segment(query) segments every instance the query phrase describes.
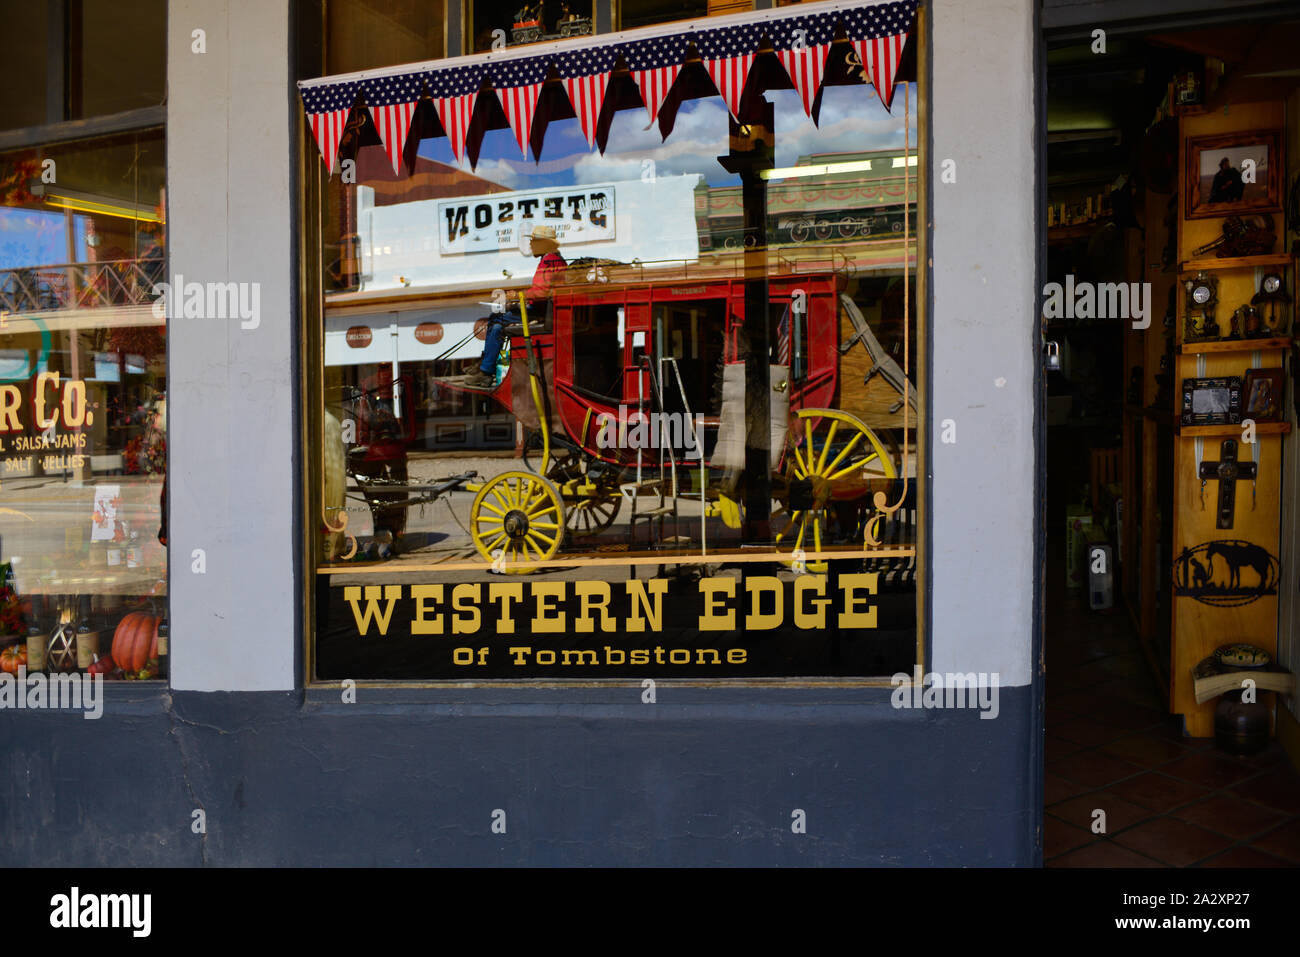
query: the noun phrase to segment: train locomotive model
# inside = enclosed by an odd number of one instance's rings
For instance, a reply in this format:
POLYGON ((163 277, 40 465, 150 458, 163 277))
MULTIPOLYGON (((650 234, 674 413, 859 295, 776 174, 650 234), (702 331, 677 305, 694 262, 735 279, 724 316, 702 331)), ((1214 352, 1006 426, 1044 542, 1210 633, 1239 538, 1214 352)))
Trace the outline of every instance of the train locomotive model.
POLYGON ((546 4, 545 0, 541 0, 535 5, 525 4, 514 16, 511 32, 510 46, 589 35, 593 33, 592 18, 580 16, 571 12, 567 3, 562 3, 560 14, 555 24, 555 32, 546 32, 544 12, 546 4))

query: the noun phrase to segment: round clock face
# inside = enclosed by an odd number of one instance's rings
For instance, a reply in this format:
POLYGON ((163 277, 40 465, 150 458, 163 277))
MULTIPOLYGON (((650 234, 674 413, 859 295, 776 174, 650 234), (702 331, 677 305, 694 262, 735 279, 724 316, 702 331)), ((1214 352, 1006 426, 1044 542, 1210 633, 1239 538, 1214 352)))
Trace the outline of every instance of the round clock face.
POLYGON ((1192 297, 1195 302, 1199 304, 1205 304, 1211 299, 1211 291, 1208 285, 1198 284, 1192 289, 1192 297))
POLYGON ((1281 277, 1275 274, 1269 274, 1264 277, 1262 283, 1262 290, 1268 294, 1274 294, 1281 288, 1282 282, 1281 277))

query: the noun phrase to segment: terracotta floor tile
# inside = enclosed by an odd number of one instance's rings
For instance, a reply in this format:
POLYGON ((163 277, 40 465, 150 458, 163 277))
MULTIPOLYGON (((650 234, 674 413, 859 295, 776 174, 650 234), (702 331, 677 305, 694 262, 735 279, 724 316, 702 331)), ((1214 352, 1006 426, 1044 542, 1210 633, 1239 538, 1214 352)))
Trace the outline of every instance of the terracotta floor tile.
POLYGON ((1091 717, 1095 720, 1114 727, 1132 731, 1146 730, 1162 722, 1167 715, 1154 709, 1121 701, 1114 701, 1097 710, 1091 717))
POLYGON ((1300 863, 1300 819, 1297 819, 1255 838, 1251 842, 1251 847, 1295 863, 1300 863))
POLYGON ((1044 843, 1043 854, 1045 860, 1058 856, 1092 841, 1097 837, 1088 830, 1067 823, 1051 814, 1046 814, 1044 818, 1044 843))
POLYGON ((1125 731, 1094 721, 1093 719, 1084 717, 1060 725, 1052 729, 1054 734, 1066 740, 1088 747, 1094 747, 1110 741, 1123 734, 1125 731))
POLYGON ((1049 696, 1048 702, 1045 707, 1045 726, 1049 731, 1054 729, 1058 725, 1074 720, 1079 717, 1076 713, 1060 708, 1052 704, 1049 696))
POLYGON ((1067 693, 1051 700, 1052 704, 1077 714, 1086 716, 1091 714, 1108 703, 1104 697, 1096 694, 1090 690, 1080 690, 1067 693))
POLYGON ((1177 818, 1239 840, 1251 837, 1277 825, 1285 819, 1282 813, 1233 796, 1229 793, 1214 796, 1173 812, 1177 818))
POLYGON ((1249 847, 1234 847, 1197 865, 1206 868, 1253 868, 1276 867, 1294 867, 1292 863, 1255 850, 1249 847))
POLYGON ((1202 786, 1179 779, 1167 777, 1157 772, 1149 772, 1140 776, 1116 783, 1108 789, 1124 799, 1160 813, 1165 813, 1177 807, 1207 796, 1210 792, 1202 786))
POLYGON ((1050 766, 1049 770, 1053 773, 1090 788, 1101 788, 1120 780, 1140 773, 1142 769, 1128 762, 1107 754, 1095 751, 1083 751, 1066 757, 1050 766))
POLYGON ((1092 843, 1045 862, 1046 867, 1162 867, 1160 863, 1124 847, 1119 846, 1110 839, 1092 843))
POLYGON ((1058 817, 1068 823, 1087 830, 1091 833, 1095 810, 1099 809, 1105 812, 1105 834, 1113 835, 1151 817, 1154 812, 1125 800, 1110 792, 1104 790, 1086 794, 1055 804, 1047 809, 1050 814, 1058 817))
POLYGON ((1203 751, 1191 754, 1164 765, 1160 769, 1162 773, 1176 777, 1217 790, 1231 786, 1259 773, 1258 769, 1252 769, 1239 763, 1227 760, 1212 751, 1203 751))
POLYGON ((1290 814, 1300 813, 1300 774, 1288 766, 1284 766, 1251 779, 1233 787, 1233 792, 1250 800, 1290 814))
POLYGON ((1101 750, 1146 768, 1151 769, 1185 756, 1190 752, 1183 746, 1170 740, 1143 733, 1119 738, 1104 745, 1101 750))
POLYGON ((1088 789, 1083 786, 1048 772, 1044 776, 1044 800, 1046 805, 1052 805, 1075 796, 1088 789))
POLYGON ((1081 750, 1083 746, 1075 742, 1071 741, 1049 732, 1045 737, 1045 761, 1050 763, 1081 750))
POLYGON ((1117 844, 1157 860, 1179 867, 1186 867, 1222 851, 1233 843, 1231 839, 1222 835, 1171 817, 1158 817, 1116 835, 1113 839, 1117 844))

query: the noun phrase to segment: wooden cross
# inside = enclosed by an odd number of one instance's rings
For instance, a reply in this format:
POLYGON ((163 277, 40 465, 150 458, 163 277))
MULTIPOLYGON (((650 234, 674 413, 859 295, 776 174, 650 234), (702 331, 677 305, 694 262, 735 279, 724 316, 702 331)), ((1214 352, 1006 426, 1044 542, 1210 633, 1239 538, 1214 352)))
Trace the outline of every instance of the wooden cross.
POLYGON ((1239 463, 1237 459, 1237 441, 1233 439, 1225 439, 1221 446, 1221 460, 1217 462, 1209 461, 1202 462, 1199 467, 1199 476, 1202 481, 1202 493, 1208 480, 1218 479, 1219 489, 1216 528, 1221 529, 1229 529, 1233 528, 1235 505, 1235 485, 1238 478, 1255 480, 1258 468, 1254 462, 1239 463))

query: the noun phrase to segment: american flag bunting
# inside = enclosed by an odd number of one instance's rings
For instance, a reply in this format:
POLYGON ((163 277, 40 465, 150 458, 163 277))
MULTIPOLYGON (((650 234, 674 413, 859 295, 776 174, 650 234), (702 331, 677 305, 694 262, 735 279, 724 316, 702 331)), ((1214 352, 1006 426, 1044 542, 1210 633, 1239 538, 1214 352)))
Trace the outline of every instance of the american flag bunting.
POLYGON ((393 166, 394 173, 398 173, 403 151, 423 85, 422 77, 416 73, 373 78, 364 82, 365 99, 381 140, 393 166))
POLYGON ((463 67, 430 72, 427 77, 432 99, 440 121, 447 136, 454 156, 460 163, 464 157, 467 136, 484 71, 468 67, 463 67))
POLYGON ((579 48, 556 56, 554 62, 589 146, 594 144, 605 95, 612 71, 621 52, 617 46, 579 48))
POLYGON ((917 0, 903 0, 898 2, 844 10, 840 15, 850 42, 857 52, 882 104, 888 111, 891 107, 896 75, 917 5, 917 0))
POLYGON ((540 57, 516 60, 511 60, 491 64, 488 71, 491 76, 500 102, 522 154, 526 157, 528 144, 539 96, 549 70, 549 60, 540 57))
POLYGON ((344 83, 325 86, 306 88, 302 89, 304 108, 328 174, 332 176, 340 144, 350 112, 358 92, 358 83, 344 83))
POLYGON ((768 33, 776 53, 789 75, 807 115, 813 116, 813 106, 821 86, 828 54, 835 37, 837 18, 834 13, 826 12, 809 17, 786 21, 774 21, 768 25, 768 33))
POLYGON ((512 132, 525 157, 530 143, 539 148, 544 129, 533 135, 541 91, 552 65, 561 79, 588 143, 605 149, 598 130, 611 76, 620 55, 624 58, 653 124, 658 119, 666 137, 672 126, 659 117, 682 68, 689 45, 693 43, 733 118, 737 118, 761 40, 767 35, 798 94, 806 113, 816 119, 816 106, 832 44, 841 25, 884 107, 891 108, 897 73, 920 0, 893 0, 883 3, 808 12, 798 9, 750 21, 667 35, 637 36, 636 30, 611 42, 597 38, 568 42, 544 56, 504 56, 440 69, 435 67, 384 77, 308 81, 301 87, 304 107, 323 160, 332 175, 351 109, 361 91, 394 169, 398 173, 422 90, 427 89, 457 162, 475 158, 477 143, 467 143, 477 98, 484 79, 491 79, 512 132))
POLYGON ((701 31, 695 34, 694 41, 706 68, 733 117, 738 118, 740 102, 762 37, 767 29, 767 23, 757 22, 701 31))
POLYGON ((679 73, 686 53, 687 39, 684 35, 670 35, 649 38, 624 45, 623 51, 630 73, 640 92, 652 123, 657 117, 660 109, 679 73))

